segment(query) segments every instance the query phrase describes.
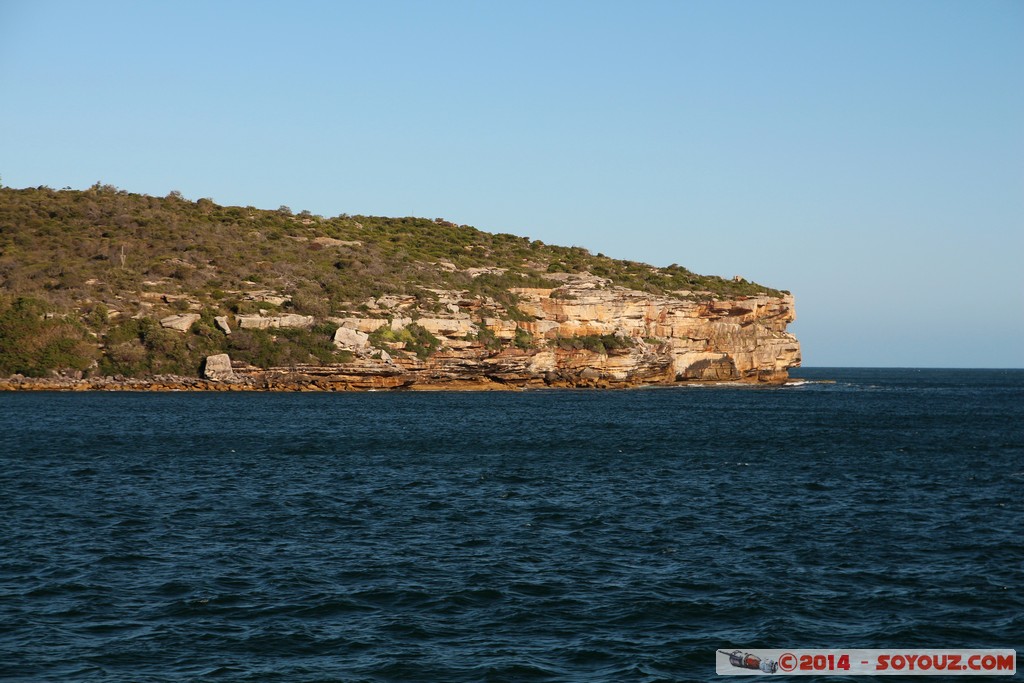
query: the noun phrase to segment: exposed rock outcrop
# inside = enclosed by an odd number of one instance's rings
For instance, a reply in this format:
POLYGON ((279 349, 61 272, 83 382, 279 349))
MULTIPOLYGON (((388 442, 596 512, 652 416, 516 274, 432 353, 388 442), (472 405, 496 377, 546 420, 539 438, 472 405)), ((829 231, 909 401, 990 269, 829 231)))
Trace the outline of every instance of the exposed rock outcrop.
MULTIPOLYGON (((513 289, 520 298, 519 309, 536 318, 531 322, 518 322, 517 326, 533 335, 547 339, 595 335, 617 335, 633 340, 648 340, 645 344, 661 347, 657 353, 670 359, 674 380, 700 379, 777 381, 786 379, 788 369, 800 364, 800 343, 785 329, 795 318, 793 297, 789 295, 778 297, 764 295, 725 300, 704 299, 692 293, 680 293, 675 296, 659 296, 608 285, 599 278, 576 276, 557 289, 513 289)), ((502 324, 494 329, 496 334, 508 332, 502 324)))
POLYGON ((301 328, 311 327, 316 319, 312 316, 293 314, 284 314, 277 316, 251 315, 241 315, 236 317, 239 327, 245 329, 301 328))
POLYGON ((180 314, 168 316, 159 320, 162 327, 184 332, 189 330, 193 324, 202 317, 198 314, 191 313, 187 314, 180 314))
MULTIPOLYGON (((793 297, 761 295, 719 300, 698 293, 680 292, 670 295, 654 295, 611 285, 606 280, 588 275, 561 275, 551 288, 522 288, 511 290, 517 298, 517 319, 465 313, 483 306, 469 302, 458 291, 441 298, 468 304, 428 317, 415 317, 415 310, 399 316, 331 319, 340 325, 334 336, 335 346, 355 352, 351 362, 323 366, 305 365, 266 369, 235 366, 234 376, 255 386, 283 386, 291 382, 319 389, 478 389, 548 387, 625 387, 649 384, 734 381, 780 383, 788 379, 788 369, 800 365, 800 343, 785 329, 795 318, 793 297), (439 349, 424 359, 412 353, 412 323, 439 340, 439 349), (385 326, 389 328, 388 352, 371 346, 369 334, 385 326)), ((385 302, 395 309, 406 302, 397 299, 385 302)), ((269 317, 241 316, 267 322, 269 317)))

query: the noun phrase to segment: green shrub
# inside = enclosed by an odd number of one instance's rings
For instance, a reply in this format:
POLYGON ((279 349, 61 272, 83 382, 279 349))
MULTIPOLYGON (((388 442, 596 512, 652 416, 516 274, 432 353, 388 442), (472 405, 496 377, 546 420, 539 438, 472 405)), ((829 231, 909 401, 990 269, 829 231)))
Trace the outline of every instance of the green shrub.
POLYGON ((533 347, 533 337, 529 332, 521 328, 517 328, 513 342, 515 346, 521 349, 528 349, 533 347))
POLYGON ((383 326, 369 335, 369 343, 378 348, 387 350, 389 343, 405 343, 405 350, 413 353, 423 361, 434 353, 440 346, 440 340, 423 327, 415 323, 412 323, 396 332, 388 325, 383 326))
POLYGON ((285 328, 270 330, 243 329, 235 332, 227 338, 227 351, 233 359, 240 360, 261 368, 284 367, 301 364, 329 364, 341 362, 351 362, 352 357, 350 353, 338 351, 333 344, 333 326, 321 325, 313 329, 293 328, 285 328))
POLYGON ((606 335, 592 335, 572 337, 560 337, 552 341, 550 344, 564 350, 586 350, 600 354, 606 354, 611 351, 634 347, 634 342, 629 338, 610 334, 606 335))
POLYGON ((204 356, 223 351, 225 346, 224 335, 216 332, 201 319, 187 332, 162 328, 157 321, 147 318, 124 320, 111 327, 106 335, 104 353, 100 361, 100 371, 105 375, 122 375, 132 377, 140 377, 158 374, 170 374, 186 376, 198 376, 204 356))
POLYGON ((508 304, 505 308, 507 314, 507 318, 519 322, 531 322, 537 319, 534 316, 527 314, 520 309, 514 304, 508 304))
POLYGON ((105 328, 109 321, 109 310, 107 306, 100 302, 89 307, 83 311, 83 321, 90 329, 97 330, 105 328))
POLYGON ((440 347, 440 341, 430 332, 416 323, 412 323, 402 330, 408 333, 411 340, 407 341, 406 349, 412 351, 419 359, 424 360, 434 353, 440 347))
POLYGON ((494 351, 499 350, 503 347, 501 340, 497 337, 493 331, 481 324, 479 330, 476 335, 476 340, 480 342, 488 349, 494 351))
POLYGON ((86 371, 99 356, 96 345, 89 340, 87 331, 81 323, 56 316, 44 301, 28 297, 20 297, 10 301, 0 300, 0 376, 19 374, 35 377, 47 376, 53 372, 86 371))

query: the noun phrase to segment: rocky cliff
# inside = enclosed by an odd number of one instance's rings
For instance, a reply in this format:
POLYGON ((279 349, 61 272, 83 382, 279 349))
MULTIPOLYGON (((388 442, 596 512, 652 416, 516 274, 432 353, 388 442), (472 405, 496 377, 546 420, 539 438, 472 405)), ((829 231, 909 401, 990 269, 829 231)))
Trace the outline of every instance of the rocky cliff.
POLYGON ((225 366, 226 356, 210 357, 205 371, 209 379, 260 386, 295 384, 316 389, 490 389, 542 387, 623 387, 684 382, 734 381, 781 383, 788 379, 788 369, 800 365, 800 342, 785 329, 795 316, 792 296, 744 296, 726 300, 703 299, 689 291, 659 296, 612 285, 604 278, 574 274, 552 274, 552 288, 512 288, 518 300, 518 321, 487 315, 490 302, 483 298, 467 298, 459 291, 435 292, 447 313, 412 317, 414 299, 398 297, 376 302, 373 315, 336 319, 335 345, 353 353, 351 362, 327 365, 300 364, 263 370, 243 363, 225 366), (438 339, 438 348, 425 359, 415 356, 404 341, 383 342, 383 349, 371 345, 371 337, 385 329, 394 337, 414 325, 438 339))

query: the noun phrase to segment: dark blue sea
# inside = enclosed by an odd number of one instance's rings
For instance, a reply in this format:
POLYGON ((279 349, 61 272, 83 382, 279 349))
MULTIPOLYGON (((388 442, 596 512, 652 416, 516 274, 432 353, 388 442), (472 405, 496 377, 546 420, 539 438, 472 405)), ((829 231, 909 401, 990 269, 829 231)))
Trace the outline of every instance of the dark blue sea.
POLYGON ((0 679, 34 681, 707 681, 713 679, 716 648, 1024 648, 1024 370, 927 370, 805 369, 794 373, 808 382, 780 388, 721 386, 619 391, 541 391, 518 393, 205 394, 180 393, 0 393, 0 679))

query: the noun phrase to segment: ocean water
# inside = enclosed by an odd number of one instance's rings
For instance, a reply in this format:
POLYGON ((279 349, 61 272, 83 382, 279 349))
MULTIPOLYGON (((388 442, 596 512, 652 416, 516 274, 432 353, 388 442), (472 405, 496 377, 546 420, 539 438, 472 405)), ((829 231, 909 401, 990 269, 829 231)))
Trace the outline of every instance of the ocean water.
POLYGON ((823 647, 1014 647, 1024 645, 1024 371, 803 369, 807 383, 780 388, 696 387, 624 391, 545 391, 512 393, 222 394, 0 394, 0 681, 705 681, 714 679, 715 649, 823 647))

